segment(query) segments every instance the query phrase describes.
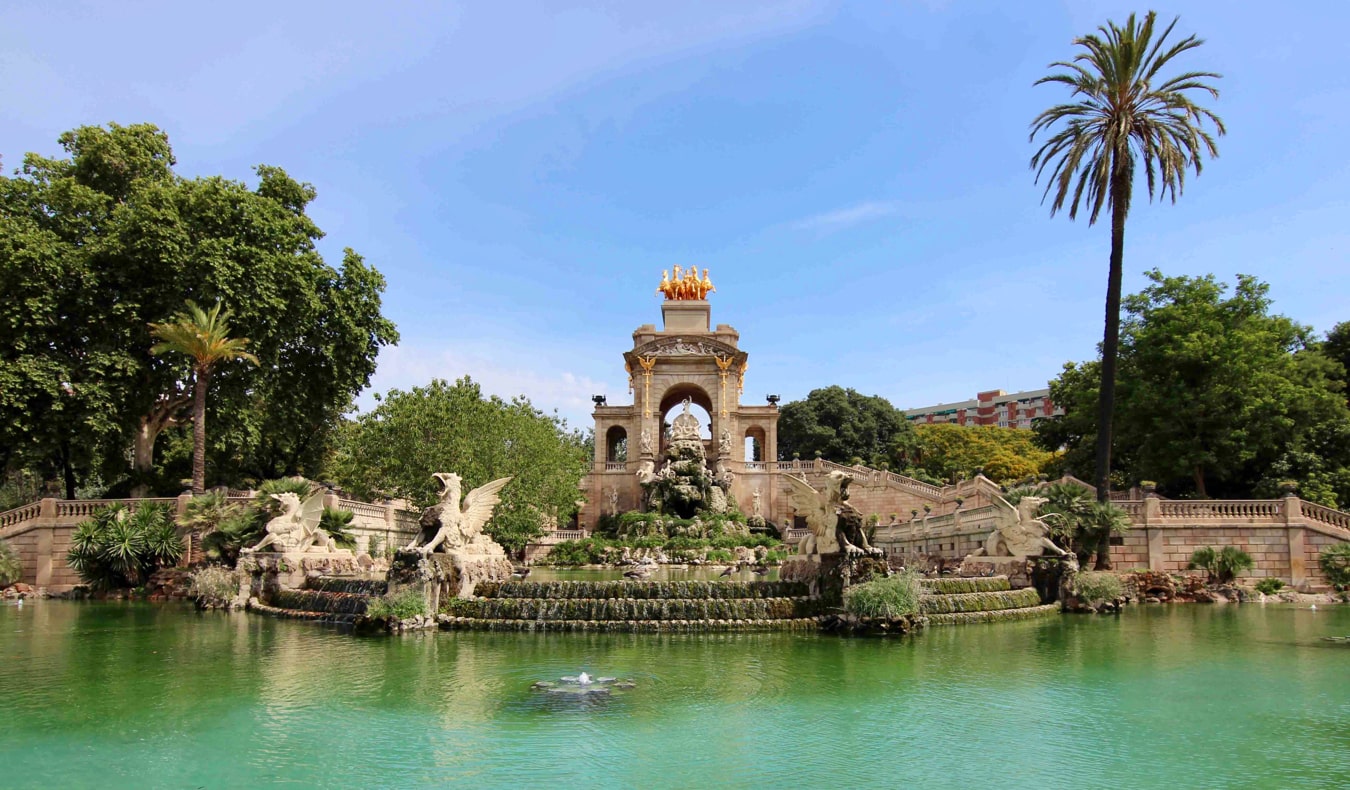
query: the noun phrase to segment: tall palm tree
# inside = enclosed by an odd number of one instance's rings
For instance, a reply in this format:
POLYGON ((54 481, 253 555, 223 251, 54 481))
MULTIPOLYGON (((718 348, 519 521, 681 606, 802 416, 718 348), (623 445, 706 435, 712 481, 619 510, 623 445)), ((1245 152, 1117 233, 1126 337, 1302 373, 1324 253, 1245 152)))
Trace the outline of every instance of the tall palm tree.
POLYGON ((193 394, 193 437, 194 441, 192 483, 193 494, 204 492, 205 468, 205 417, 206 399, 210 376, 215 366, 223 362, 240 359, 259 365, 257 357, 244 350, 248 343, 248 338, 229 338, 230 311, 223 308, 219 302, 209 311, 204 311, 189 299, 186 304, 189 311, 177 313, 169 322, 150 325, 151 332, 160 342, 151 348, 151 354, 175 352, 192 357, 194 379, 193 394))
MULTIPOLYGON (((1057 83, 1070 87, 1072 103, 1056 105, 1038 115, 1031 125, 1030 140, 1045 132, 1048 137, 1030 160, 1038 182, 1049 171, 1043 199, 1053 193, 1051 216, 1068 204, 1071 220, 1083 204, 1090 210, 1089 224, 1095 224, 1104 206, 1111 208, 1111 245, 1100 383, 1095 480, 1098 500, 1108 500, 1120 311, 1124 229, 1130 207, 1136 167, 1142 166, 1150 200, 1169 196, 1174 203, 1183 190, 1187 168, 1200 175, 1203 155, 1218 156, 1214 139, 1203 127, 1211 122, 1220 136, 1226 132, 1221 118, 1190 99, 1195 92, 1217 98, 1219 94, 1209 81, 1222 75, 1193 70, 1163 80, 1157 76, 1175 57, 1204 43, 1193 35, 1168 45, 1176 19, 1155 37, 1155 12, 1149 12, 1140 23, 1133 14, 1123 27, 1109 21, 1094 34, 1075 39, 1074 45, 1083 48, 1070 62, 1053 62, 1050 67, 1068 70, 1045 76, 1034 84, 1057 83)), ((1098 545, 1097 567, 1109 567, 1108 546, 1098 545)))

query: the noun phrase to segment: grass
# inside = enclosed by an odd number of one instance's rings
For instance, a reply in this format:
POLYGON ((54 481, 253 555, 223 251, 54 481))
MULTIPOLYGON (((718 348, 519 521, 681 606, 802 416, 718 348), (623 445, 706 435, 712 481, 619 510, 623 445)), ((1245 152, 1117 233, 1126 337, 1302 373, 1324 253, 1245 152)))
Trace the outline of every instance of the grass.
POLYGON ((919 601, 922 590, 917 573, 907 571, 882 579, 877 579, 849 588, 845 593, 845 610, 859 617, 877 619, 891 619, 918 614, 920 605, 919 601))
POLYGON ((1095 605, 1120 598, 1124 593, 1123 585, 1119 577, 1113 572, 1101 572, 1085 571, 1078 574, 1073 583, 1073 592, 1084 602, 1095 605))
POLYGON ((389 594, 371 599, 367 606, 366 615, 371 618, 390 618, 401 620, 426 614, 426 604, 423 595, 415 589, 409 588, 395 594, 389 594))

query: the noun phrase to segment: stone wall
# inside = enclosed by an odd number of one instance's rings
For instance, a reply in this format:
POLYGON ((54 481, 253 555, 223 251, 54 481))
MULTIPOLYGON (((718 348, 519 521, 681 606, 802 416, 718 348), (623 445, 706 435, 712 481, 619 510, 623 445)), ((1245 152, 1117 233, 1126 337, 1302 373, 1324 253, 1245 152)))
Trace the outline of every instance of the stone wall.
MULTIPOLYGON (((1317 562, 1323 547, 1350 539, 1350 516, 1289 497, 1279 500, 1167 501, 1154 498, 1117 502, 1131 517, 1133 529, 1112 541, 1111 552, 1112 565, 1118 570, 1147 569, 1165 572, 1184 572, 1194 550, 1205 547, 1235 546, 1251 555, 1255 564, 1252 570, 1240 574, 1240 578, 1257 579, 1271 576, 1295 585, 1323 590, 1328 584, 1317 562)), ((963 509, 956 513, 879 526, 875 541, 897 562, 929 555, 957 562, 981 546, 994 527, 994 507, 963 509)))
MULTIPOLYGON (((177 514, 182 514, 192 495, 185 494, 175 498, 102 500, 65 500, 49 499, 0 514, 0 536, 16 550, 23 567, 22 582, 54 592, 68 591, 82 582, 66 562, 72 535, 78 524, 88 519, 100 508, 113 504, 122 504, 133 509, 144 503, 161 503, 170 505, 177 514)), ((343 499, 328 493, 324 506, 353 510, 354 518, 348 529, 357 540, 357 552, 368 551, 372 538, 378 537, 383 546, 401 546, 412 540, 418 530, 418 514, 390 504, 375 504, 343 499)), ((244 503, 253 501, 252 494, 230 495, 229 500, 244 503)))

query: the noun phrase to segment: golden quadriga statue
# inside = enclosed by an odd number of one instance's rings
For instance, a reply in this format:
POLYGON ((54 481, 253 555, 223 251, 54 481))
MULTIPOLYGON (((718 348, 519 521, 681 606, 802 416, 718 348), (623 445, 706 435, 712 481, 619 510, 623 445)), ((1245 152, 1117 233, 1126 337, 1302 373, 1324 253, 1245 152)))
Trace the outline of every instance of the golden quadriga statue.
POLYGON ((704 268, 701 279, 697 267, 691 267, 682 274, 681 266, 673 266, 673 278, 668 271, 663 270, 662 279, 656 292, 664 295, 667 300, 705 300, 708 294, 716 291, 710 278, 708 268, 704 268))

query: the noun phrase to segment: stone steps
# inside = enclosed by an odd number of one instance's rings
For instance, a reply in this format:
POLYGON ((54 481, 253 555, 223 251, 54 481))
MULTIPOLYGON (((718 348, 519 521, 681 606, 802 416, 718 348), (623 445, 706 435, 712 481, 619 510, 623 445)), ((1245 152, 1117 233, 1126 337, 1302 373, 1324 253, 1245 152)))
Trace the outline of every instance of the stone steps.
POLYGON ((1011 590, 949 594, 936 594, 923 596, 920 600, 920 609, 923 614, 933 615, 992 611, 1027 608, 1041 605, 1040 595, 1032 588, 1025 588, 1018 590, 1011 590))
POLYGON ((1010 582, 1007 576, 993 576, 991 577, 946 577, 920 580, 921 585, 929 592, 935 594, 954 594, 1007 591, 1011 589, 1010 582))
POLYGON ((686 620, 697 621, 720 620, 744 621, 806 618, 814 616, 818 608, 816 602, 805 596, 767 598, 485 598, 448 601, 449 615, 495 620, 528 620, 639 621, 686 620))
POLYGON ((1021 608, 968 612, 960 612, 928 615, 928 622, 930 626, 1023 620, 1056 614, 1060 612, 1060 605, 1055 603, 1021 608))
POLYGON ((439 619, 441 629, 449 630, 464 630, 546 632, 694 633, 728 631, 781 630, 817 630, 819 625, 816 617, 747 620, 547 620, 491 619, 442 615, 439 619))
POLYGON ((808 594, 808 586, 800 582, 768 581, 641 581, 618 580, 598 581, 559 581, 534 582, 524 581, 480 582, 475 589, 476 598, 503 599, 508 598, 560 600, 568 599, 758 599, 802 597, 808 594))

